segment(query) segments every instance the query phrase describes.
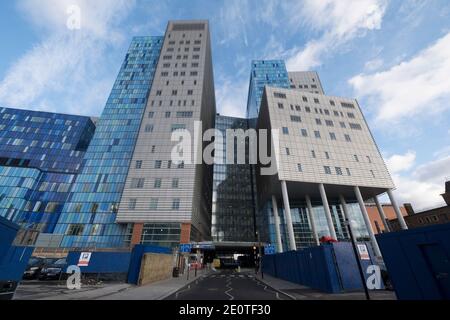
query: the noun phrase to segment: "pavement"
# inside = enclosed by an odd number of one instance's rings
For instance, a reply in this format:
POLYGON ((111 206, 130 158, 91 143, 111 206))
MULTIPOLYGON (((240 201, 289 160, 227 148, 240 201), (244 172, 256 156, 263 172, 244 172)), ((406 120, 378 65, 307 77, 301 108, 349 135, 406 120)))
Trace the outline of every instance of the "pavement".
POLYGON ((139 287, 123 283, 102 283, 98 285, 85 285, 79 290, 68 290, 64 283, 54 282, 25 281, 20 284, 13 299, 16 300, 161 300, 202 277, 208 274, 210 270, 199 270, 196 278, 194 269, 189 273, 189 280, 186 274, 178 278, 172 278, 144 286, 139 287))
MULTIPOLYGON (((280 292, 290 297, 295 300, 366 300, 365 292, 348 292, 336 294, 331 294, 318 291, 305 286, 286 281, 265 274, 263 279, 261 274, 258 274, 257 279, 262 282, 280 292)), ((395 292, 384 290, 378 290, 376 291, 370 291, 370 296, 372 300, 397 300, 395 292)))
POLYGON ((263 283, 255 276, 254 272, 248 271, 239 272, 232 270, 225 270, 208 274, 204 276, 192 283, 184 287, 168 297, 164 300, 196 301, 195 300, 201 301, 226 300, 230 301, 235 300, 291 300, 290 297, 278 291, 263 283))

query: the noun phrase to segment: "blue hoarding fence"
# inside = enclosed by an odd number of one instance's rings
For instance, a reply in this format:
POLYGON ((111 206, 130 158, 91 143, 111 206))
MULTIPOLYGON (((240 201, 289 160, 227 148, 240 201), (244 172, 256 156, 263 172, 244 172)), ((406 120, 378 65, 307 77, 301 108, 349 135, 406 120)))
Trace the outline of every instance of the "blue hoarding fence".
POLYGON ((377 236, 377 240, 381 249, 388 272, 399 300, 450 300, 450 224, 445 224, 385 234, 377 236))
MULTIPOLYGON (((364 289, 358 270, 357 261, 354 254, 351 243, 343 242, 340 243, 328 244, 318 247, 314 247, 301 250, 271 255, 265 255, 263 258, 263 271, 267 274, 291 282, 306 286, 323 292, 332 293, 339 293, 347 291, 362 290, 364 289)), ((369 247, 369 257, 361 261, 365 271, 369 265, 376 264, 374 256, 369 247)))

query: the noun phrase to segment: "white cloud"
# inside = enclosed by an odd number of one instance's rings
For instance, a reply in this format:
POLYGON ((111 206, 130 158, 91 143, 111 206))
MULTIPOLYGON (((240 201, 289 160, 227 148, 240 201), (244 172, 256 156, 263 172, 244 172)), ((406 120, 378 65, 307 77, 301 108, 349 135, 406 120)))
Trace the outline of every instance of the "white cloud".
POLYGON ((30 0, 22 0, 18 6, 23 13, 38 29, 43 39, 14 63, 0 82, 0 102, 5 106, 40 110, 44 108, 49 111, 84 114, 91 115, 100 113, 105 103, 108 92, 112 88, 113 79, 111 75, 117 71, 117 67, 111 68, 107 64, 111 56, 108 49, 116 45, 120 45, 124 39, 117 25, 126 16, 133 5, 133 1, 121 0, 117 1, 109 0, 92 2, 87 0, 48 0, 44 1, 30 0), (70 31, 66 26, 68 15, 66 10, 68 5, 77 4, 81 9, 81 30, 70 31), (109 86, 105 86, 105 79, 109 81, 109 86))
POLYGON ((322 34, 319 38, 309 41, 304 48, 293 48, 294 53, 287 62, 288 67, 293 70, 306 70, 320 66, 325 55, 348 42, 356 37, 363 35, 367 30, 375 30, 380 28, 387 5, 387 0, 327 0, 321 1, 309 0, 292 5, 292 3, 285 3, 285 10, 291 13, 288 23, 292 29, 297 30, 303 26, 307 26, 322 34))
POLYGON ((416 158, 416 153, 413 151, 408 151, 406 154, 402 155, 394 155, 387 159, 386 163, 391 173, 399 173, 403 171, 406 171, 412 168, 415 162, 416 158))
POLYGON ((450 96, 450 83, 448 79, 450 72, 450 32, 432 45, 418 54, 410 60, 402 62, 389 70, 369 75, 362 74, 352 78, 348 81, 354 88, 358 96, 369 98, 376 109, 378 121, 393 121, 414 116, 418 114, 429 114, 449 108, 448 100, 450 96))
POLYGON ((415 152, 409 151, 403 155, 394 155, 386 160, 388 167, 391 171, 394 182, 397 187, 395 194, 400 203, 412 203, 416 210, 444 205, 444 201, 440 195, 444 192, 445 182, 449 177, 450 159, 450 154, 444 155, 443 151, 438 153, 444 156, 418 166, 415 165, 415 152))

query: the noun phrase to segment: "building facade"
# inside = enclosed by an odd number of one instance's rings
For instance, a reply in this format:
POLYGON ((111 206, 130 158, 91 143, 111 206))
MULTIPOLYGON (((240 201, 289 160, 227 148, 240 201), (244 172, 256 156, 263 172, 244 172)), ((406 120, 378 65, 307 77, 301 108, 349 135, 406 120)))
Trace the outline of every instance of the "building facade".
MULTIPOLYGON (((224 139, 216 142, 216 158, 214 168, 213 202, 212 217, 212 237, 215 242, 254 242, 256 239, 255 211, 254 198, 255 194, 253 186, 252 166, 247 164, 228 164, 226 159, 227 139, 225 138, 227 134, 227 130, 248 130, 248 120, 244 119, 217 115, 216 120, 216 130, 220 131, 224 139)), ((237 148, 234 148, 235 153, 234 158, 236 158, 237 148)), ((246 150, 248 151, 248 141, 246 141, 246 150)), ((248 164, 248 153, 246 155, 246 161, 248 164)))
POLYGON ((82 161, 95 130, 95 126, 89 117, 4 108, 0 108, 0 158, 1 178, 0 206, 7 212, 0 213, 25 228, 44 233, 53 233, 60 218, 64 204, 68 199, 71 186, 82 167, 82 161))
POLYGON ((277 245, 279 251, 292 250, 315 243, 319 245, 319 240, 323 235, 338 240, 348 239, 346 220, 354 220, 353 231, 357 230, 361 237, 370 239, 376 255, 381 256, 364 202, 365 199, 373 198, 378 202, 377 196, 387 192, 393 201, 397 216, 403 218, 392 194, 394 185, 362 112, 356 100, 308 92, 304 90, 285 89, 266 86, 262 100, 257 129, 275 130, 279 133, 276 144, 274 138, 270 146, 277 166, 277 174, 265 176, 261 174, 263 167, 258 167, 258 202, 267 210, 258 216, 264 225, 270 226, 263 235, 270 234, 269 240, 277 245), (283 242, 283 234, 288 240, 288 244, 283 242), (283 210, 279 207, 279 203, 283 203, 283 210), (280 212, 284 220, 280 220, 280 212))

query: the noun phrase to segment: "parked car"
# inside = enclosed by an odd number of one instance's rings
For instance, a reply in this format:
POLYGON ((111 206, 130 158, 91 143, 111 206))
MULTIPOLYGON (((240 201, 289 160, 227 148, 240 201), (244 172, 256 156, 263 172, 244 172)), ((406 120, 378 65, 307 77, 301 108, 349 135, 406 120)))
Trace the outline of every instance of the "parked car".
POLYGON ((46 266, 49 265, 54 264, 57 260, 58 259, 51 258, 35 257, 31 257, 29 261, 26 269, 24 273, 23 278, 25 280, 31 280, 38 279, 42 269, 46 266))
POLYGON ((64 278, 65 273, 66 269, 67 263, 66 259, 60 259, 58 260, 57 260, 53 263, 45 266, 41 271, 39 276, 39 280, 43 281, 46 280, 58 280, 64 278))

